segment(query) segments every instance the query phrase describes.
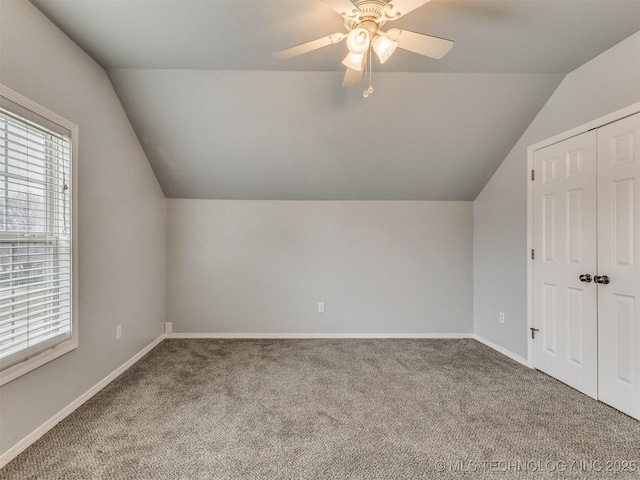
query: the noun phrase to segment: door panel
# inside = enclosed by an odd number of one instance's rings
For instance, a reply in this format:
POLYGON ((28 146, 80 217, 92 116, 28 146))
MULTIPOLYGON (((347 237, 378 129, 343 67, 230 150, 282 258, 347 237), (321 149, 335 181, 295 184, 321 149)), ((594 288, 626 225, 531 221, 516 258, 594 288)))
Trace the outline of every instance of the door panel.
POLYGON ((592 397, 597 398, 597 317, 596 286, 592 283, 581 282, 579 278, 582 274, 594 274, 596 270, 596 132, 591 131, 537 151, 534 155, 534 170, 541 173, 539 181, 534 182, 534 248, 537 253, 533 266, 533 324, 539 331, 534 352, 534 366, 592 397))
POLYGON ((573 191, 568 191, 566 195, 567 215, 566 233, 568 260, 570 264, 580 265, 583 263, 582 250, 582 246, 584 241, 583 234, 583 224, 582 220, 583 204, 583 194, 582 190, 577 190, 573 191))
POLYGON ((556 214, 556 193, 543 195, 542 204, 542 211, 543 247, 542 249, 545 262, 550 263, 554 263, 556 259, 556 245, 557 241, 556 228, 557 215, 556 214))
POLYGON ((557 337, 557 307, 556 294, 557 286, 546 283, 543 286, 543 323, 544 327, 542 337, 543 335, 543 348, 546 353, 553 355, 557 353, 556 339, 557 337))
POLYGON ((582 366, 584 361, 583 356, 583 344, 582 339, 584 335, 584 317, 583 306, 585 302, 584 296, 582 290, 573 288, 569 288, 567 292, 568 294, 568 299, 567 303, 568 307, 568 337, 569 353, 568 360, 572 363, 582 366))
POLYGON ((599 384, 599 399, 640 420, 640 310, 637 305, 640 294, 640 271, 639 265, 640 237, 640 200, 639 196, 640 180, 640 113, 598 129, 598 274, 610 277, 610 284, 598 286, 599 384))

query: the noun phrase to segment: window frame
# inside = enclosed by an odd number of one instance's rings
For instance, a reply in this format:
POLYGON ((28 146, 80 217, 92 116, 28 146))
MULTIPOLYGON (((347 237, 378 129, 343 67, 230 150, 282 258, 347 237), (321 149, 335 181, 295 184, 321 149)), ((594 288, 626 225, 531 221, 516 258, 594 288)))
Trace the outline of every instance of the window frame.
MULTIPOLYGON (((71 337, 64 341, 0 371, 0 386, 4 385, 63 355, 76 349, 79 343, 78 314, 78 196, 77 182, 78 162, 78 126, 53 112, 5 86, 0 83, 0 96, 5 98, 22 109, 17 113, 39 124, 43 124, 42 120, 61 127, 70 132, 71 176, 69 187, 72 193, 70 209, 71 229, 71 337)), ((42 239, 46 240, 47 234, 42 239)), ((42 125, 48 127, 51 125, 42 125)))

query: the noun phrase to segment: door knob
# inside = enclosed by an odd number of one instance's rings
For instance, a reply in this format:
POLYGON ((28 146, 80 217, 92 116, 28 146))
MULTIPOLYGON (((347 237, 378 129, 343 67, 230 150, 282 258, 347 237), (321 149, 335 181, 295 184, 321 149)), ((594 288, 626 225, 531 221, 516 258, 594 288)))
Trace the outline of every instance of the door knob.
POLYGON ((590 283, 592 280, 592 278, 590 274, 582 274, 584 275, 580 275, 579 278, 581 282, 590 283))
POLYGON ((608 284, 610 283, 610 279, 608 276, 604 275, 596 275, 594 278, 594 282, 598 284, 608 284))

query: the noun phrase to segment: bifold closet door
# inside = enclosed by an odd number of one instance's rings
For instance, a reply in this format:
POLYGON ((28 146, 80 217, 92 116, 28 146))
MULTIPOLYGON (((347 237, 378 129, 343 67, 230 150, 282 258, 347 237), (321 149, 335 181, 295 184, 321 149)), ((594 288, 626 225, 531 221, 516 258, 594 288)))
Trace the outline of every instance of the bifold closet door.
POLYGON ((598 159, 598 276, 607 276, 611 282, 598 284, 598 330, 599 398, 604 402, 640 420, 640 211, 640 113, 597 129, 598 159))
POLYGON ((534 240, 535 260, 533 264, 533 322, 538 331, 535 338, 534 364, 536 368, 597 399, 597 315, 596 284, 585 281, 584 275, 593 275, 596 271, 596 131, 590 131, 537 151, 534 155, 534 240))

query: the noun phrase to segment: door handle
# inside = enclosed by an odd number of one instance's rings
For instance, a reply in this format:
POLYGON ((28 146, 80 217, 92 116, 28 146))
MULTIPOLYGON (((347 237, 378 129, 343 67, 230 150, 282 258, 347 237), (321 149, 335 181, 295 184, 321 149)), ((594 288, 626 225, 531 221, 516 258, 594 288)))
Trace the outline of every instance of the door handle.
POLYGON ((583 274, 579 276, 579 278, 581 282, 590 283, 592 280, 592 278, 590 274, 583 274))
POLYGON ((610 279, 608 276, 604 275, 596 275, 594 278, 594 282, 598 284, 608 284, 610 283, 610 279))

